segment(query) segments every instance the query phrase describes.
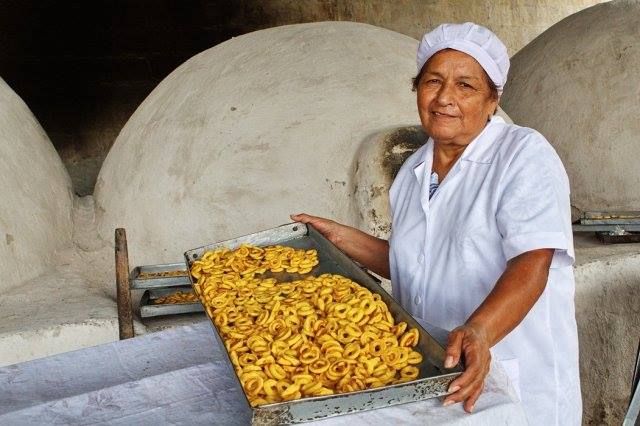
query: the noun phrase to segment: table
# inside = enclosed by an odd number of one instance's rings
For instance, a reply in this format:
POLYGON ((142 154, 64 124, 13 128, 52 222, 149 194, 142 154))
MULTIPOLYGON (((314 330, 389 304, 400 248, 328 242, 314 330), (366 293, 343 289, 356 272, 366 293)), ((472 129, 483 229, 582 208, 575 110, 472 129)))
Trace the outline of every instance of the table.
MULTIPOLYGON (((178 327, 160 332, 0 368, 0 425, 87 424, 124 425, 243 425, 250 423, 250 413, 240 404, 242 396, 233 380, 232 371, 227 364, 207 320, 196 324, 178 327)), ((473 415, 466 414, 460 404, 443 408, 439 398, 332 418, 306 424, 321 425, 400 424, 461 425, 526 424, 524 412, 513 392, 503 371, 494 365, 486 383, 485 391, 478 401, 473 415)))

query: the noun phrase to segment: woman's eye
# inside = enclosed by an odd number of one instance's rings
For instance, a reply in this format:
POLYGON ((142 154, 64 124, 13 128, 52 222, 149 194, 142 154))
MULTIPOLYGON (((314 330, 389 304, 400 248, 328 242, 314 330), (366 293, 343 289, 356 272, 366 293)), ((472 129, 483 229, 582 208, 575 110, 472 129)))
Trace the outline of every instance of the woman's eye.
POLYGON ((460 86, 466 89, 473 89, 473 85, 472 87, 471 85, 467 83, 462 82, 458 84, 460 85, 460 86))

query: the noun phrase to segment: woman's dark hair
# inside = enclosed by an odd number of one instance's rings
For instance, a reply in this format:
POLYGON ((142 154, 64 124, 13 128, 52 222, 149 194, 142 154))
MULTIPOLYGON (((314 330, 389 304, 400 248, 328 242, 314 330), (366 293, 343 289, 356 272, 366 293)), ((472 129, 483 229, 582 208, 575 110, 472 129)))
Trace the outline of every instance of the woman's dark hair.
MULTIPOLYGON (((494 83, 483 68, 483 74, 486 81, 488 85, 492 99, 498 100, 499 98, 497 87, 494 83)), ((416 92, 420 81, 427 67, 428 60, 424 65, 420 71, 412 80, 412 91, 416 92)), ((434 57, 432 56, 429 60, 434 57)))

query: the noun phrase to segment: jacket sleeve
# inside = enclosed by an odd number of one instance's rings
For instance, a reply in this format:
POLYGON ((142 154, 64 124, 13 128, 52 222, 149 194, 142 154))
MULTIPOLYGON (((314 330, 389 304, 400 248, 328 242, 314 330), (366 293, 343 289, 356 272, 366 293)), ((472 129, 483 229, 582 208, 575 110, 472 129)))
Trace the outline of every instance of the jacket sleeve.
POLYGON ((514 156, 503 176, 496 217, 499 231, 502 237, 502 249, 507 260, 529 251, 545 248, 555 248, 551 268, 571 266, 575 259, 572 236, 568 178, 561 161, 552 147, 540 133, 531 133, 523 142, 520 150, 514 156))

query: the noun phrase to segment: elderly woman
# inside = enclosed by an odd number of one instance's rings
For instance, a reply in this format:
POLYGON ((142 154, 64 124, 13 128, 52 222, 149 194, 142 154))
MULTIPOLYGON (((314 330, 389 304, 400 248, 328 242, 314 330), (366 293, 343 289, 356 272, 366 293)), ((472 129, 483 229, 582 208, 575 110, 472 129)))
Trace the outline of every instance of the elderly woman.
POLYGON ((581 400, 578 367, 578 343, 574 309, 573 248, 567 175, 557 154, 543 136, 534 130, 506 123, 495 114, 510 64, 505 45, 491 31, 472 23, 442 25, 423 37, 417 53, 418 73, 414 81, 419 117, 429 140, 404 163, 391 188, 392 233, 388 242, 347 226, 305 214, 293 215, 292 219, 313 225, 349 256, 384 277, 390 277, 395 298, 417 318, 450 331, 445 366, 452 367, 463 357, 467 370, 451 383, 444 405, 463 402, 465 411, 472 412, 482 391, 492 358, 499 360, 509 376, 532 424, 561 425, 581 424, 581 400))

